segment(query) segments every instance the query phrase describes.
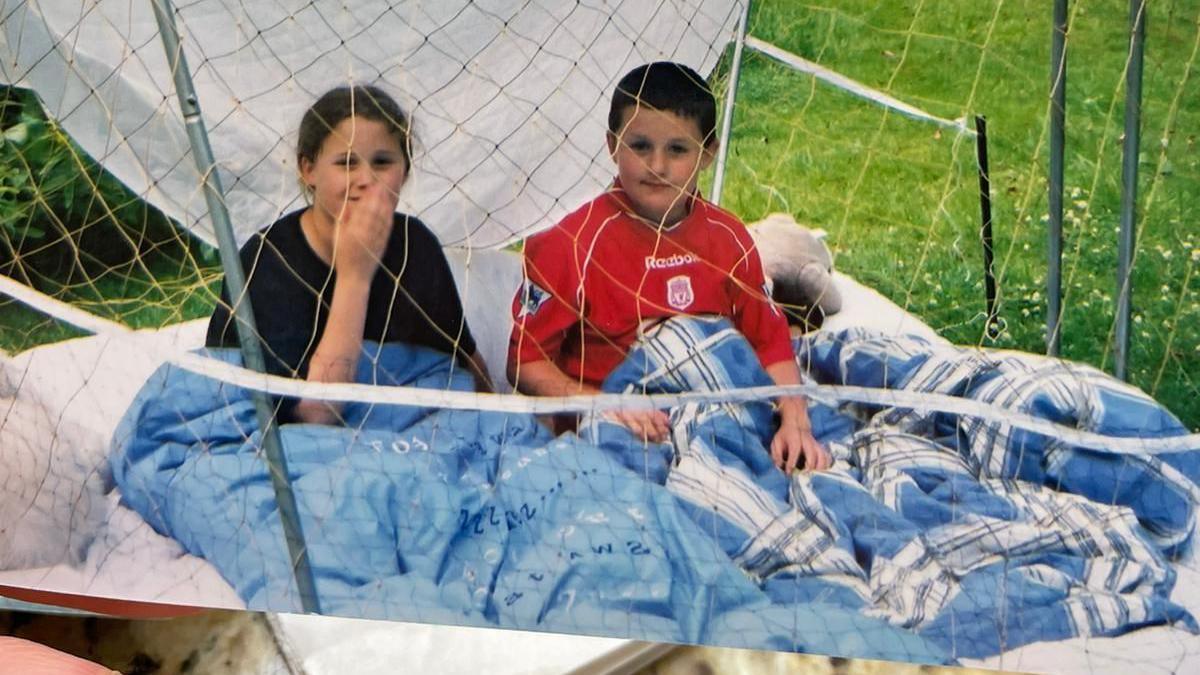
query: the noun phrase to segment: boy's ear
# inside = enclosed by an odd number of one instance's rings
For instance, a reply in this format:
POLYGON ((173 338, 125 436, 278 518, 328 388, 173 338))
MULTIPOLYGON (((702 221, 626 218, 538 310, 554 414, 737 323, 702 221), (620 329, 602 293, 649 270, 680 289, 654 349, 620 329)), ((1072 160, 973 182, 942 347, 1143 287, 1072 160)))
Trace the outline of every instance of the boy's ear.
POLYGON ((699 170, 702 171, 708 168, 714 160, 719 150, 720 144, 718 140, 714 139, 705 145, 702 151, 699 170))
POLYGON ((606 140, 610 156, 614 156, 616 153, 620 143, 618 136, 610 130, 606 130, 606 140))

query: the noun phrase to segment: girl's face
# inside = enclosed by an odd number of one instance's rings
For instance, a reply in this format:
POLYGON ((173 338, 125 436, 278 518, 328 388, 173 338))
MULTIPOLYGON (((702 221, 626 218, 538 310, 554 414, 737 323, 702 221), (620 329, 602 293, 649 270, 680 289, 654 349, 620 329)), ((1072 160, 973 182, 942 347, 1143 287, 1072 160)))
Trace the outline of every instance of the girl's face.
POLYGON ((361 197, 364 190, 378 182, 391 197, 393 208, 398 200, 399 191, 407 176, 407 165, 399 142, 385 123, 356 116, 345 119, 333 128, 322 144, 315 159, 300 158, 299 165, 302 181, 311 189, 315 214, 320 225, 332 227, 349 208, 361 197))

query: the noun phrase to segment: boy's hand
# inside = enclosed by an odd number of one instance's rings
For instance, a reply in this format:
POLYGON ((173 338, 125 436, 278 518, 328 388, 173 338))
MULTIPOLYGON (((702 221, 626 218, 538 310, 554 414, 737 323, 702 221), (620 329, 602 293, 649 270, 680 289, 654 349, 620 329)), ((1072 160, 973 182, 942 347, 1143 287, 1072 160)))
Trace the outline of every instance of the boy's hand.
POLYGON ((375 274, 391 234, 397 198, 379 181, 360 191, 356 200, 345 202, 337 224, 334 241, 334 268, 340 276, 356 276, 361 280, 369 281, 375 274))
POLYGON ((653 410, 638 409, 634 410, 619 410, 609 411, 606 415, 609 419, 622 425, 629 429, 637 436, 645 441, 654 442, 664 442, 669 438, 670 432, 669 416, 662 410, 653 410))
POLYGON ((822 471, 828 469, 833 462, 829 453, 813 436, 810 429, 783 424, 772 441, 770 449, 774 462, 785 474, 789 474, 797 468, 807 471, 822 471))
POLYGON ((807 406, 803 399, 793 397, 779 400, 781 424, 771 444, 770 449, 773 461, 784 473, 790 475, 798 466, 807 471, 824 471, 832 465, 832 459, 828 451, 812 434, 807 412, 807 406))

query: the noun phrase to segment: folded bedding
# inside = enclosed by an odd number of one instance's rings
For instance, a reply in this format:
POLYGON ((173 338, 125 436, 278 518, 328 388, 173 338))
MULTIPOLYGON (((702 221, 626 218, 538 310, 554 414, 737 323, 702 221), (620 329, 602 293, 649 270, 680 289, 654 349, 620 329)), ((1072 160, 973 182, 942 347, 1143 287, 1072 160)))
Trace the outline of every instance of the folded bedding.
MULTIPOLYGON (((553 438, 531 415, 348 403, 343 426, 283 425, 280 431, 323 614, 580 633, 929 662, 995 654, 1033 641, 1122 633, 1147 624, 1174 624, 1195 632, 1195 619, 1168 599, 1175 579, 1168 559, 1190 547, 1196 452, 1158 457, 1105 455, 984 420, 879 406, 812 404, 814 428, 838 460, 832 471, 783 476, 765 450, 774 426, 770 402, 684 404, 670 410, 673 434, 667 443, 645 443, 599 413, 585 418, 578 431, 553 438)), ((248 391, 166 364, 148 381, 118 428, 110 461, 124 500, 154 527, 218 568, 251 610, 300 611, 300 602, 248 391)), ((849 331, 816 334, 796 344, 799 356, 819 382, 950 393, 1112 435, 1174 435, 1187 432, 1148 398, 1091 371, 1026 355, 996 354, 849 331)), ((681 316, 651 330, 604 385, 607 391, 629 393, 715 391, 771 384, 748 343, 723 320, 681 316)), ((370 346, 359 367, 358 382, 470 391, 472 379, 435 352, 400 345, 370 346)), ((234 351, 210 350, 208 356, 238 364, 234 351)))

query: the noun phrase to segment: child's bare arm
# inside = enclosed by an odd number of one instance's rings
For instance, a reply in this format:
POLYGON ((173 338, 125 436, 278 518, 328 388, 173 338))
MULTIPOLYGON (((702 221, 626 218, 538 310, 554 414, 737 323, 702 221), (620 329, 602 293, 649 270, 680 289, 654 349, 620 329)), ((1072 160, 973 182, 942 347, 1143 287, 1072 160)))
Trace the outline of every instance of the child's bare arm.
MULTIPOLYGON (((337 277, 325 330, 310 360, 307 380, 313 382, 352 382, 361 350, 371 284, 390 236, 394 210, 394 199, 383 186, 377 184, 367 191, 357 204, 347 204, 338 223, 333 252, 333 264, 337 277)), ((341 404, 305 399, 296 404, 295 414, 299 421, 322 424, 336 423, 340 417, 341 404)))
MULTIPOLYGON (((585 394, 600 394, 600 390, 568 376, 551 361, 534 361, 518 365, 509 363, 509 377, 519 392, 529 395, 558 397, 585 394)), ((669 417, 662 410, 644 409, 610 411, 607 416, 614 421, 628 428, 637 436, 651 442, 661 442, 668 439, 670 432, 669 417)))
MULTIPOLYGON (((825 470, 832 464, 828 451, 812 435, 811 423, 807 413, 807 400, 802 396, 785 396, 778 399, 781 424, 770 446, 770 450, 776 465, 788 475, 799 465, 802 458, 804 470, 825 470)), ((800 371, 793 360, 784 360, 768 366, 766 370, 776 384, 785 386, 801 383, 800 371)))

